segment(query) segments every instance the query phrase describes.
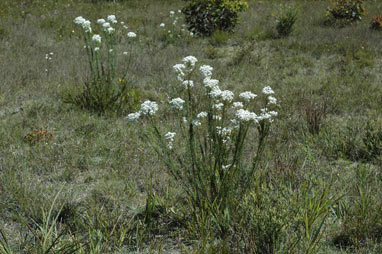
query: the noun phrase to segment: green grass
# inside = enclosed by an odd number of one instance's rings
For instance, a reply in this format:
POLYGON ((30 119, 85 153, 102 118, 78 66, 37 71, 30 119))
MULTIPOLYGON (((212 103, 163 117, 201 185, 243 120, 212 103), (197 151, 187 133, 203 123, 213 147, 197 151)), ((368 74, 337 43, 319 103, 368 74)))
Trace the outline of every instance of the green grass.
MULTIPOLYGON (((0 4, 0 228, 0 253, 58 253, 59 249, 69 245, 77 253, 271 253, 275 250, 283 253, 334 253, 382 253, 382 247, 382 106, 382 51, 380 47, 382 33, 368 29, 371 16, 382 13, 382 2, 369 0, 365 4, 368 16, 358 23, 343 27, 324 26, 327 1, 293 1, 300 9, 294 32, 288 37, 277 39, 275 13, 281 1, 249 1, 249 10, 241 14, 241 22, 232 33, 216 33, 213 38, 183 37, 169 38, 167 32, 171 27, 169 11, 181 9, 186 4, 182 1, 127 0, 118 2, 108 1, 45 0, 22 1, 2 0, 0 4), (187 55, 194 55, 200 62, 214 67, 214 77, 222 81, 221 87, 236 92, 251 90, 257 93, 267 84, 275 90, 280 106, 279 115, 271 128, 260 169, 254 177, 255 188, 240 200, 239 212, 232 217, 231 233, 227 239, 220 239, 204 214, 199 215, 200 223, 205 225, 203 233, 194 224, 180 182, 175 182, 152 148, 141 139, 143 126, 128 122, 125 116, 111 112, 100 115, 63 102, 64 94, 77 92, 88 77, 87 60, 79 30, 73 23, 74 18, 80 15, 93 21, 113 13, 138 35, 132 45, 118 44, 117 52, 130 51, 132 59, 129 71, 129 81, 138 89, 142 100, 166 101, 176 96, 177 81, 171 67, 187 55), (53 133, 52 138, 31 144, 24 138, 35 130, 47 130, 53 133), (54 52, 47 74, 45 54, 54 52), (317 219, 306 224, 305 214, 317 219), (166 22, 166 28, 158 27, 162 22, 166 22), (56 237, 58 242, 48 249, 56 237)), ((162 115, 161 128, 171 126, 172 117, 162 115)), ((121 56, 116 68, 126 66, 121 56)), ((249 136, 251 142, 257 137, 249 136)))

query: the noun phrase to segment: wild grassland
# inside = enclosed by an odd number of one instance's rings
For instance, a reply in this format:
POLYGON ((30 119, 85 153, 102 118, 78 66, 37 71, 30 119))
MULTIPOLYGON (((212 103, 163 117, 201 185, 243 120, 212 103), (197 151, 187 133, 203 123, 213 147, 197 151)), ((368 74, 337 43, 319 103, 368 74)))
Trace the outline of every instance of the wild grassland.
MULTIPOLYGON (((241 22, 232 33, 217 32, 210 38, 169 35, 172 19, 168 16, 171 10, 176 11, 184 6, 184 1, 125 0, 115 3, 111 1, 39 0, 24 1, 2 0, 0 7, 0 253, 288 253, 363 253, 382 253, 382 51, 380 45, 382 33, 368 29, 371 17, 382 13, 382 2, 370 0, 365 3, 368 14, 361 22, 344 27, 324 26, 325 12, 329 1, 291 1, 299 7, 299 13, 295 31, 288 37, 276 39, 275 14, 280 1, 249 1, 249 9, 241 15, 241 22), (180 182, 174 181, 151 146, 142 141, 142 130, 147 124, 133 124, 126 120, 127 113, 108 112, 101 115, 64 102, 65 95, 78 92, 89 75, 80 32, 73 22, 74 17, 82 16, 94 22, 113 13, 138 36, 131 44, 118 44, 116 52, 128 51, 131 56, 128 81, 136 87, 142 100, 166 101, 177 96, 177 81, 171 67, 186 56, 194 55, 200 62, 214 66, 214 77, 220 80, 222 88, 238 92, 249 90, 258 92, 268 84, 276 92, 279 103, 279 114, 271 129, 260 166, 254 177, 254 189, 237 202, 240 207, 238 214, 231 215, 230 235, 222 240, 201 214, 199 225, 194 224, 180 182), (53 51, 52 59, 47 61, 44 56, 53 51)), ((160 123, 163 130, 172 124, 173 117, 161 114, 160 123)), ((122 55, 115 66, 122 69, 125 65, 122 55)), ((256 137, 249 135, 248 140, 255 147, 256 137)))

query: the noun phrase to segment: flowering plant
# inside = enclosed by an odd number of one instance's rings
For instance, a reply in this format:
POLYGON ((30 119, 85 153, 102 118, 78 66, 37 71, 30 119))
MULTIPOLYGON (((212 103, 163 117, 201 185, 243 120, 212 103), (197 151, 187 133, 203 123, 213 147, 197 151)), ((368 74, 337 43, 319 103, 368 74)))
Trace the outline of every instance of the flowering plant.
MULTIPOLYGON (((122 110, 122 106, 132 107, 137 103, 138 95, 134 89, 128 87, 128 82, 126 81, 128 66, 123 73, 118 78, 116 65, 117 53, 116 51, 117 41, 122 41, 125 37, 128 42, 137 36, 134 32, 129 32, 121 38, 116 38, 123 34, 117 30, 120 26, 126 30, 129 28, 122 22, 118 22, 115 15, 110 15, 105 19, 98 19, 97 23, 99 26, 100 34, 94 34, 90 21, 80 16, 74 19, 74 23, 78 25, 81 29, 85 45, 84 47, 86 51, 90 73, 90 79, 85 84, 82 93, 74 97, 70 98, 69 102, 74 102, 84 108, 101 112, 102 113, 108 109, 122 110)), ((129 57, 131 52, 123 52, 123 57, 129 57)))
POLYGON ((197 69, 197 59, 191 55, 183 59, 183 63, 174 65, 173 69, 176 73, 179 84, 179 97, 169 101, 169 105, 176 118, 173 129, 162 134, 161 127, 156 124, 156 115, 159 108, 157 102, 147 101, 142 104, 139 111, 128 115, 128 119, 133 121, 147 119, 150 123, 152 133, 157 139, 148 139, 162 159, 169 172, 177 181, 181 182, 185 192, 190 201, 195 217, 201 211, 213 216, 220 233, 227 233, 229 226, 226 220, 236 207, 236 203, 240 198, 251 186, 253 179, 254 173, 258 167, 270 126, 277 114, 276 110, 277 99, 273 96, 274 92, 269 86, 264 87, 261 97, 249 91, 240 93, 235 102, 235 94, 228 90, 221 90, 218 80, 212 78, 213 67, 206 65, 198 67, 204 80, 199 84, 191 79, 197 69), (249 147, 249 134, 253 129, 257 131, 257 149, 251 155, 247 154, 249 147), (264 97, 258 102, 263 105, 261 110, 254 112, 256 105, 254 99, 264 97))

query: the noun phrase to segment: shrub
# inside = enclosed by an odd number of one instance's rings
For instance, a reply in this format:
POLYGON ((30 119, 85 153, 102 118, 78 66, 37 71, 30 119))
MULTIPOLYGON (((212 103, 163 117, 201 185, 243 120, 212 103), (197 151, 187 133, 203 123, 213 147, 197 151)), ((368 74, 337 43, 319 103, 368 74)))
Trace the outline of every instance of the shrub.
POLYGON ((278 14, 276 18, 276 29, 280 37, 285 37, 292 33, 294 25, 297 19, 298 12, 295 6, 285 5, 281 7, 280 11, 278 14))
POLYGON ((212 78, 212 66, 202 65, 199 70, 203 76, 203 86, 199 90, 197 83, 190 79, 195 72, 197 59, 193 55, 183 59, 183 64, 174 65, 180 84, 178 93, 181 97, 175 98, 170 101, 170 105, 174 112, 168 115, 177 117, 173 122, 173 128, 180 129, 179 133, 169 131, 156 124, 156 114, 159 108, 157 103, 150 101, 144 101, 139 112, 129 114, 128 118, 132 121, 147 117, 151 127, 146 135, 147 140, 154 148, 170 173, 182 186, 189 201, 193 225, 201 232, 205 232, 204 227, 212 224, 218 235, 224 238, 230 231, 231 224, 230 219, 237 208, 237 202, 251 187, 254 174, 259 167, 259 162, 262 156, 270 126, 278 112, 273 111, 277 100, 272 96, 275 92, 269 87, 265 87, 262 92, 263 99, 259 102, 262 108, 258 114, 254 113, 255 107, 254 98, 258 96, 248 91, 240 94, 237 102, 234 102, 234 93, 228 90, 222 91, 218 86, 219 81, 212 78), (257 130, 256 150, 249 154, 253 141, 247 137, 252 130, 257 130))
POLYGON ((182 12, 184 13, 186 22, 190 31, 196 34, 205 36, 209 36, 213 34, 215 30, 227 31, 231 31, 235 27, 238 22, 238 14, 248 8, 247 2, 242 0, 189 0, 189 5, 183 8, 182 12))
POLYGON ((370 28, 374 30, 380 30, 378 31, 382 30, 382 16, 374 16, 370 24, 370 28))
MULTIPOLYGON (((64 100, 78 105, 82 108, 103 113, 108 110, 113 110, 120 111, 133 109, 139 99, 138 91, 129 86, 127 79, 127 67, 124 72, 117 77, 117 69, 116 62, 117 56, 116 47, 117 41, 120 41, 124 38, 117 38, 122 33, 115 29, 123 25, 123 22, 118 23, 114 15, 109 15, 107 21, 103 19, 98 19, 97 22, 101 27, 101 34, 92 34, 91 22, 81 17, 77 17, 74 21, 81 29, 85 44, 85 48, 88 59, 88 64, 90 72, 90 78, 86 81, 80 94, 76 95, 69 94, 64 100)), ((137 35, 131 31, 127 33, 128 40, 134 39, 137 35)), ((131 52, 122 52, 124 57, 130 57, 131 52)), ((124 26, 125 30, 128 27, 124 26)), ((129 59, 127 62, 130 63, 129 59)))
POLYGON ((362 19, 363 18, 361 17, 366 15, 365 6, 364 8, 363 0, 333 0, 329 7, 328 8, 328 15, 335 19, 336 20, 342 20, 348 22, 358 21, 362 19))

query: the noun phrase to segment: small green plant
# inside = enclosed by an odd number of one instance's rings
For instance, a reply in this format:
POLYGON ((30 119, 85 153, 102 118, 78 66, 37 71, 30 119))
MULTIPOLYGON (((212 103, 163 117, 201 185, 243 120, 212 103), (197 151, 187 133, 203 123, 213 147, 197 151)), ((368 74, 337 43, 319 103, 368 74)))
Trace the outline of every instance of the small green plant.
POLYGON ((311 134, 317 134, 319 133, 324 120, 325 120, 327 113, 327 104, 325 103, 315 103, 309 100, 308 99, 304 106, 305 116, 306 121, 308 126, 308 129, 311 134))
POLYGON ((248 7, 247 2, 242 0, 189 0, 189 4, 181 11, 184 13, 186 22, 190 31, 196 34, 207 36, 211 36, 215 30, 227 31, 231 31, 235 27, 238 22, 238 18, 239 13, 245 11, 248 7))
POLYGON ((338 20, 346 22, 352 22, 362 20, 362 17, 366 15, 366 10, 364 6, 364 1, 362 0, 332 0, 331 4, 330 5, 327 10, 327 15, 335 20, 338 20))
MULTIPOLYGON (((123 24, 118 23, 114 15, 109 15, 107 21, 103 19, 98 19, 97 22, 101 27, 101 34, 92 34, 91 22, 80 16, 75 19, 74 23, 80 26, 85 43, 84 47, 86 51, 90 73, 90 77, 85 83, 82 90, 79 95, 68 94, 64 100, 68 102, 77 104, 82 108, 103 113, 108 110, 114 110, 120 112, 133 110, 139 99, 138 91, 132 87, 127 80, 128 67, 124 70, 123 74, 117 77, 117 70, 116 61, 117 57, 116 46, 117 42, 124 39, 124 37, 117 37, 123 32, 115 30, 118 26, 123 24)), ((127 32, 127 41, 136 37, 135 32, 127 32)), ((122 55, 129 58, 132 52, 123 52, 122 55)), ((130 59, 126 61, 130 64, 130 59)))
POLYGON ((257 95, 247 91, 239 95, 239 101, 234 102, 234 93, 228 90, 222 91, 219 86, 219 81, 212 78, 212 66, 204 65, 199 69, 204 79, 202 90, 198 91, 196 82, 191 79, 196 69, 197 58, 190 56, 183 59, 183 64, 178 64, 173 67, 180 83, 177 93, 182 96, 171 100, 170 105, 178 119, 174 124, 173 128, 178 128, 179 133, 172 132, 162 133, 162 127, 157 125, 155 116, 159 108, 156 102, 146 101, 142 104, 139 112, 129 114, 128 118, 133 121, 145 117, 150 123, 151 128, 146 137, 148 142, 152 144, 159 156, 163 161, 170 174, 181 183, 189 201, 191 214, 196 225, 208 225, 205 219, 211 220, 218 235, 224 238, 230 231, 230 218, 235 212, 237 205, 237 200, 251 188, 254 174, 259 167, 269 130, 274 118, 278 113, 274 111, 277 101, 273 96, 274 92, 269 86, 263 88, 260 104, 262 108, 257 115, 254 111, 257 104, 252 102, 257 95), (257 130, 257 147, 248 160, 244 153, 248 146, 248 136, 251 130, 257 130))
POLYGON ((276 29, 280 37, 285 37, 289 35, 293 32, 294 26, 297 19, 298 13, 298 11, 295 6, 289 5, 281 5, 280 11, 276 17, 276 29))

